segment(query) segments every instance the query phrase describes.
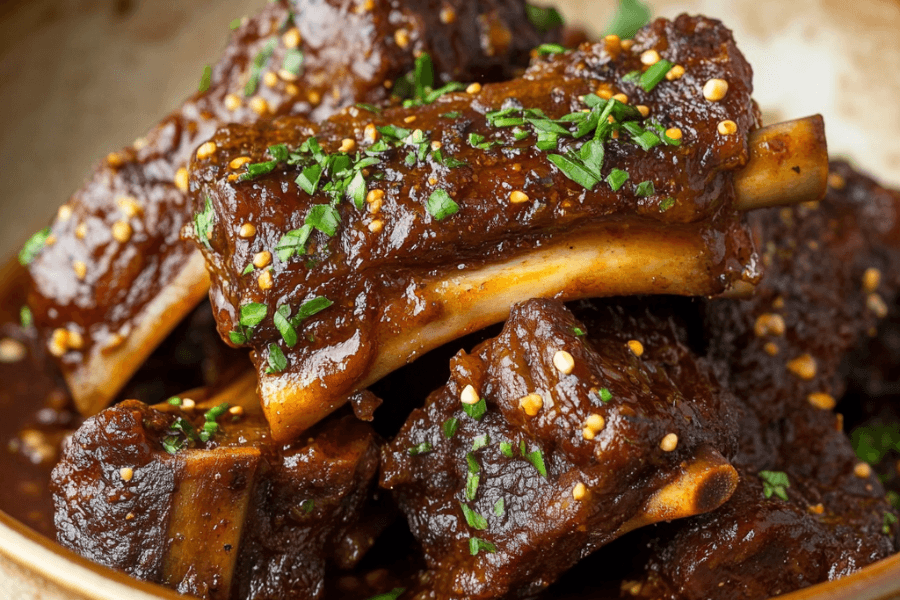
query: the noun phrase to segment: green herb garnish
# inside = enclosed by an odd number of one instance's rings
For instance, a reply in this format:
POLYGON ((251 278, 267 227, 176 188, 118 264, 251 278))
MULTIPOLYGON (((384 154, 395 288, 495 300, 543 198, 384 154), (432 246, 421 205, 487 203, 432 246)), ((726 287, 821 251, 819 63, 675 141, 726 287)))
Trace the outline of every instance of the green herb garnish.
POLYGON ((183 404, 183 400, 179 397, 175 396, 167 400, 167 404, 174 406, 180 406, 183 404))
POLYGON ((505 509, 505 500, 500 497, 494 505, 493 510, 494 514, 499 517, 504 515, 505 509))
POLYGON ((304 59, 304 55, 302 51, 298 49, 288 49, 285 54, 282 67, 286 71, 298 77, 300 74, 304 59))
POLYGON ((229 24, 229 29, 233 31, 240 27, 242 23, 243 19, 242 17, 240 17, 233 19, 229 24))
POLYGON ((476 404, 462 404, 463 411, 470 417, 476 420, 480 420, 486 412, 487 408, 485 399, 481 398, 476 404))
POLYGON ((490 437, 487 433, 476 437, 473 441, 473 446, 472 450, 476 451, 489 445, 490 441, 490 437))
POLYGON ((471 537, 469 540, 469 546, 470 554, 473 556, 477 555, 481 550, 489 553, 496 553, 497 549, 495 545, 485 540, 475 537, 471 537))
POLYGON ((397 587, 389 592, 383 593, 369 598, 369 600, 396 600, 405 592, 405 588, 401 587, 397 587))
POLYGON ((533 26, 541 32, 546 32, 558 27, 561 27, 564 23, 562 16, 555 8, 545 8, 536 6, 526 3, 525 8, 527 17, 533 26))
POLYGON ((211 198, 208 195, 205 199, 205 205, 204 210, 194 215, 194 226, 196 236, 200 242, 208 248, 212 249, 209 240, 212 235, 215 214, 213 210, 211 198))
POLYGON ((607 182, 613 191, 618 191, 628 179, 630 175, 625 171, 614 167, 610 172, 606 179, 607 182))
POLYGON ((640 77, 640 86, 647 92, 651 92, 665 77, 674 65, 674 63, 663 59, 650 66, 640 77))
POLYGON ((254 327, 260 323, 266 316, 268 312, 268 308, 265 304, 257 303, 250 303, 241 305, 240 312, 239 323, 245 327, 254 327))
POLYGON ((566 48, 558 44, 549 43, 545 43, 538 46, 535 50, 539 56, 545 55, 558 54, 564 53, 568 50, 566 48))
POLYGON ((523 455, 535 468, 542 477, 547 478, 547 473, 542 451, 538 449, 526 454, 523 450, 523 455))
POLYGON ((659 208, 659 212, 665 212, 672 208, 675 204, 675 198, 671 197, 666 197, 660 201, 659 208))
POLYGON ((319 296, 303 303, 299 308, 297 313, 291 321, 292 325, 298 328, 301 322, 315 315, 333 305, 333 301, 321 296, 319 296))
POLYGON ((603 403, 607 403, 611 401, 613 396, 609 389, 604 387, 605 388, 600 388, 599 393, 600 398, 603 403))
POLYGON ((457 418, 451 417, 444 422, 442 426, 443 434, 445 438, 450 439, 454 436, 457 431, 459 422, 457 418))
POLYGON ((27 305, 20 307, 20 324, 23 329, 28 329, 33 326, 34 323, 33 314, 29 307, 27 305))
POLYGON ((459 503, 467 523, 471 527, 478 530, 483 530, 487 528, 487 522, 485 518, 463 503, 459 503))
POLYGON ((651 17, 651 13, 648 7, 642 2, 638 0, 619 0, 618 7, 613 19, 604 33, 604 35, 615 34, 624 39, 632 38, 640 28, 649 23, 651 17))
POLYGON ((210 65, 206 65, 203 70, 199 86, 199 92, 203 93, 204 92, 208 91, 211 85, 212 75, 212 68, 210 65))
POLYGON ((788 476, 785 472, 763 470, 758 473, 759 478, 763 481, 763 489, 765 498, 770 498, 773 494, 785 501, 789 500, 786 490, 790 485, 788 476))
POLYGON ((263 48, 258 52, 253 61, 250 71, 247 83, 245 84, 244 91, 244 96, 252 96, 257 90, 260 78, 263 70, 274 52, 277 45, 277 38, 273 38, 267 42, 263 48))
POLYGON ((514 456, 512 445, 510 442, 501 442, 499 445, 502 454, 510 458, 514 456))
POLYGON ((467 474, 465 496, 467 501, 471 501, 475 499, 480 481, 480 475, 470 472, 467 474))
POLYGON ((890 451, 900 452, 900 424, 896 423, 881 424, 882 423, 858 427, 851 432, 851 443, 857 456, 862 460, 872 465, 878 465, 890 451))
POLYGON ((423 442, 411 447, 406 450, 410 456, 416 456, 420 455, 427 454, 433 451, 433 445, 429 442, 423 442))
POLYGON ((28 266, 45 246, 47 240, 51 234, 51 227, 46 227, 30 237, 26 242, 18 255, 18 259, 21 266, 28 266))
POLYGON ((277 344, 271 343, 268 347, 268 352, 267 361, 269 366, 266 370, 266 373, 270 374, 283 372, 287 366, 287 360, 283 352, 277 344))
POLYGON ((897 516, 889 512, 885 512, 882 530, 884 534, 889 534, 892 526, 898 522, 897 516))
POLYGON ((655 193, 655 187, 652 181, 647 180, 640 183, 635 189, 635 195, 639 197, 646 197, 651 195, 655 193))
POLYGON ((444 189, 436 189, 430 196, 426 204, 426 209, 428 213, 438 221, 442 220, 455 214, 459 211, 459 206, 444 189))
POLYGON ((292 349, 298 341, 298 337, 295 329, 289 320, 291 309, 289 305, 281 305, 276 310, 273 316, 274 324, 279 331, 286 345, 292 349))

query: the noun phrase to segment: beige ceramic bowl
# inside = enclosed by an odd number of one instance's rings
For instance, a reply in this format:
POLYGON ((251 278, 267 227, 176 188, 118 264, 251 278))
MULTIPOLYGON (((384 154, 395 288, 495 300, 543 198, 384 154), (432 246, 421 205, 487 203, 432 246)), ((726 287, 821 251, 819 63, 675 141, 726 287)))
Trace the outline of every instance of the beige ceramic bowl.
MULTIPOLYGON (((232 18, 253 13, 265 0, 0 0, 0 150, 0 167, 5 174, 0 206, 0 256, 8 256, 29 233, 45 224, 53 212, 80 183, 93 162, 108 151, 130 143, 195 88, 204 64, 215 61, 232 18)), ((659 0, 653 3, 656 15, 673 16, 681 12, 702 13, 721 18, 734 29, 739 44, 754 66, 756 96, 769 123, 819 112, 825 116, 831 152, 848 157, 886 183, 900 187, 900 47, 895 40, 900 28, 900 3, 896 0, 734 0, 659 0)), ((139 582, 81 559, 0 512, 0 600, 149 600, 181 597, 160 587, 139 582)), ((809 588, 785 597, 795 600, 831 599, 880 600, 900 597, 900 558, 899 554, 841 580, 809 588)), ((612 10, 613 0, 557 0, 569 20, 600 33, 612 10)))

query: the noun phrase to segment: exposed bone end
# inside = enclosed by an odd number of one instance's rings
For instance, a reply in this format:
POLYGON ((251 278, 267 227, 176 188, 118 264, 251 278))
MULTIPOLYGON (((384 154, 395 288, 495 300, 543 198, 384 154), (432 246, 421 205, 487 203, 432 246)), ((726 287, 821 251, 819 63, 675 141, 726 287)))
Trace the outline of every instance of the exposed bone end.
POLYGON ((276 439, 287 442, 343 404, 349 395, 368 386, 426 352, 469 333, 506 319, 513 304, 533 298, 558 298, 566 301, 584 298, 642 294, 706 295, 723 291, 721 280, 709 275, 722 269, 706 224, 669 225, 663 236, 655 225, 614 222, 570 234, 529 252, 475 269, 451 272, 443 276, 418 282, 417 291, 423 304, 433 308, 412 320, 406 298, 399 298, 385 308, 371 335, 377 342, 377 349, 352 343, 355 338, 319 352, 315 359, 301 363, 297 371, 273 375, 260 374, 260 393, 265 413, 276 439), (399 332, 391 327, 398 322, 405 324, 399 332))
POLYGON ((641 512, 630 520, 623 524, 617 535, 621 535, 633 530, 650 524, 698 515, 716 509, 729 499, 736 489, 739 482, 738 472, 719 452, 709 447, 701 447, 695 458, 681 466, 681 472, 676 479, 659 490, 646 502, 641 512))
POLYGON ((85 415, 93 415, 111 404, 116 395, 169 333, 201 302, 208 292, 210 283, 204 259, 197 250, 190 255, 180 273, 134 318, 132 330, 122 344, 112 349, 104 349, 101 344, 95 344, 80 365, 63 373, 79 413, 85 415))
POLYGON ((210 582, 215 582, 217 590, 230 590, 238 557, 243 526, 246 521, 261 455, 259 448, 229 448, 226 452, 218 450, 186 450, 178 454, 178 484, 172 503, 174 509, 168 526, 167 537, 171 541, 163 562, 161 582, 182 592, 207 597, 216 590, 209 589, 210 582))
POLYGON ((734 181, 736 197, 735 206, 740 210, 744 210, 821 200, 827 191, 828 155, 823 120, 820 114, 809 117, 768 126, 752 132, 749 137, 750 159, 745 168, 735 174, 734 181))

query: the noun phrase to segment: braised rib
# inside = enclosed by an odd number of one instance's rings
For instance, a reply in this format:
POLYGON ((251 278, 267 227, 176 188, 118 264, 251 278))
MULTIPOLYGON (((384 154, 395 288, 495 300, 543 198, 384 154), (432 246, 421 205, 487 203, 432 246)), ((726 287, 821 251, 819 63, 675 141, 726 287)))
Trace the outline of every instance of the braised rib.
POLYGON ((865 342, 900 291, 898 272, 900 199, 849 168, 845 163, 833 163, 829 193, 821 203, 755 212, 749 217, 763 253, 766 273, 750 301, 712 301, 709 306, 709 355, 722 361, 736 396, 744 401, 746 414, 742 420, 741 450, 735 460, 742 479, 734 498, 719 510, 681 524, 656 540, 643 578, 630 584, 638 597, 674 599, 724 598, 762 599, 849 574, 895 551, 897 517, 874 470, 858 458, 842 428, 843 419, 831 411, 846 388, 846 370, 842 365, 854 350, 865 342))
POLYGON ((462 599, 520 597, 539 592, 580 559, 627 532, 652 523, 686 517, 714 509, 727 500, 737 484, 737 474, 726 458, 735 450, 736 424, 729 394, 720 390, 703 361, 697 361, 681 340, 677 326, 639 307, 601 306, 583 314, 589 319, 581 323, 557 300, 531 300, 515 307, 499 336, 453 358, 449 382, 429 397, 424 408, 413 411, 401 432, 383 451, 381 485, 389 489, 405 514, 431 570, 429 597, 462 599))
MULTIPOLYGON (((319 125, 298 119, 223 128, 211 139, 216 151, 191 163, 197 216, 191 233, 205 255, 213 282, 211 296, 221 336, 232 344, 253 347, 264 408, 276 438, 288 440, 344 402, 347 396, 439 344, 505 318, 511 305, 532 297, 571 298, 635 293, 716 294, 738 280, 758 276, 752 245, 736 208, 734 172, 749 161, 748 135, 759 123, 751 97, 750 68, 733 43, 730 32, 717 21, 683 16, 674 21, 659 20, 641 31, 629 49, 610 41, 538 60, 522 78, 444 96, 426 106, 380 111, 353 109, 319 125), (706 83, 728 81, 725 96, 703 95, 706 83), (683 66, 684 76, 666 81, 669 63, 683 66), (642 56, 648 55, 662 59, 641 75, 642 56)), ((820 120, 800 123, 818 162, 826 162, 820 120)), ((811 177, 824 190, 824 170, 795 168, 790 177, 811 177)), ((796 164, 778 152, 781 167, 796 164)))
POLYGON ((291 447, 274 443, 259 412, 252 374, 203 403, 193 404, 198 396, 179 398, 179 404, 152 407, 136 401, 125 401, 87 420, 73 436, 51 478, 58 542, 94 561, 148 581, 161 583, 182 593, 211 600, 250 600, 292 596, 317 599, 323 592, 326 564, 350 569, 363 555, 386 522, 370 501, 378 466, 378 438, 368 426, 351 417, 334 419, 291 447))
POLYGON ((158 343, 207 294, 208 280, 201 256, 179 236, 183 225, 190 221, 186 164, 199 148, 225 122, 248 122, 286 114, 305 115, 317 121, 357 102, 380 104, 390 100, 392 83, 418 67, 416 58, 426 53, 433 57, 434 79, 428 84, 438 89, 453 79, 485 81, 508 78, 527 64, 530 49, 559 33, 540 34, 526 17, 524 2, 516 0, 440 1, 386 0, 349 6, 343 1, 282 0, 269 4, 258 16, 243 22, 200 91, 133 145, 108 155, 70 201, 61 207, 54 223, 35 237, 22 257, 29 262, 32 287, 29 302, 44 342, 58 359, 80 411, 90 415, 105 407, 158 343))

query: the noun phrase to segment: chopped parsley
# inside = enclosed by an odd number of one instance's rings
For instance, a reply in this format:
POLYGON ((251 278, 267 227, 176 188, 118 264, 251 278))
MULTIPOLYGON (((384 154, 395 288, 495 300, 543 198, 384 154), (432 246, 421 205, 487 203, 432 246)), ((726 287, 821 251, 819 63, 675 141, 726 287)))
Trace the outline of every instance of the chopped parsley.
POLYGON ((263 70, 270 59, 277 45, 277 38, 273 38, 266 43, 263 47, 256 55, 252 63, 248 79, 244 89, 244 96, 252 96, 257 90, 263 70))
POLYGON ((430 196, 426 204, 426 209, 429 214, 439 221, 455 214, 459 211, 459 206, 444 189, 436 189, 430 196))
POLYGON ((242 23, 243 19, 242 17, 240 17, 233 19, 229 24, 229 29, 233 31, 240 27, 242 23))
POLYGON ((405 588, 401 587, 397 587, 389 592, 382 593, 372 597, 368 600, 396 600, 405 592, 405 588))
POLYGON ((629 174, 625 171, 617 168, 611 170, 606 179, 607 182, 613 191, 618 191, 629 178, 629 174))
POLYGON ((465 495, 467 501, 471 501, 475 499, 477 494, 477 490, 480 482, 480 474, 469 472, 467 475, 465 495))
POLYGON ((514 456, 512 445, 510 442, 506 442, 504 441, 499 444, 500 449, 502 454, 510 458, 514 456))
POLYGON ((472 556, 478 555, 481 550, 489 553, 496 553, 497 549, 495 545, 485 540, 475 537, 471 537, 469 540, 469 551, 472 556))
POLYGON ((44 247, 51 234, 51 227, 46 227, 30 237, 26 242, 18 255, 18 259, 21 266, 28 266, 33 261, 44 247))
POLYGON ((202 93, 208 91, 211 85, 212 75, 212 68, 210 65, 206 65, 203 70, 198 90, 202 93))
POLYGON ((581 328, 576 326, 572 328, 573 334, 577 337, 584 337, 587 333, 582 329, 581 328))
POLYGON ((570 179, 587 189, 592 189, 599 182, 598 178, 584 167, 580 160, 573 160, 571 155, 568 157, 556 154, 552 154, 547 157, 558 169, 570 179))
POLYGON ((463 404, 462 407, 463 411, 470 417, 476 420, 480 420, 486 412, 487 408, 485 399, 481 398, 476 404, 463 404))
POLYGON ((197 239, 208 248, 212 249, 209 240, 212 235, 215 214, 212 206, 212 202, 209 196, 206 196, 204 210, 194 215, 194 228, 197 239))
POLYGON ((407 451, 410 456, 416 456, 420 455, 427 454, 433 451, 433 445, 429 442, 423 442, 418 444, 407 449, 407 451))
POLYGON ((266 374, 281 373, 287 368, 287 360, 283 352, 277 344, 271 343, 268 347, 268 353, 267 360, 268 366, 266 370, 266 374))
POLYGON ((647 5, 639 0, 619 0, 617 10, 611 22, 604 33, 604 35, 614 34, 623 39, 628 39, 633 37, 639 29, 649 23, 651 16, 651 12, 647 5))
POLYGON ((600 388, 599 392, 599 396, 602 402, 607 403, 611 401, 613 396, 609 389, 604 387, 605 388, 600 388))
POLYGON ((564 21, 560 13, 555 8, 547 8, 526 4, 525 7, 527 17, 531 24, 538 30, 543 33, 559 27, 563 26, 564 21))
POLYGON ((33 326, 34 322, 33 314, 29 307, 27 305, 20 307, 20 324, 23 329, 28 329, 33 326))
POLYGON ((640 183, 635 189, 635 195, 639 197, 647 197, 655 193, 655 187, 652 181, 647 180, 640 183))
POLYGON ((296 328, 304 320, 313 316, 333 305, 333 301, 321 296, 319 296, 306 302, 301 305, 296 316, 292 319, 292 323, 296 328))
POLYGON ((450 439, 454 436, 457 431, 459 420, 455 417, 450 417, 444 422, 442 426, 443 434, 445 438, 450 439))
POLYGON ((468 525, 473 528, 479 530, 483 530, 487 528, 487 520, 464 503, 460 503, 460 506, 468 525))
POLYGON ((433 61, 428 53, 423 53, 416 58, 413 70, 397 80, 392 87, 393 94, 399 98, 404 99, 402 107, 406 108, 431 104, 446 93, 464 90, 467 86, 458 82, 450 82, 436 89, 434 88, 435 76, 433 61))
POLYGON ((666 197, 660 201, 659 206, 659 210, 661 213, 667 211, 672 208, 675 204, 675 198, 671 197, 666 197))
POLYGON ((493 510, 494 514, 499 517, 505 513, 505 500, 500 497, 494 505, 493 510))
POLYGON ((473 444, 472 450, 476 451, 485 447, 489 445, 490 441, 490 436, 486 432, 485 434, 478 436, 474 439, 473 444))
POLYGON ((523 455, 535 468, 542 477, 547 478, 547 472, 542 451, 538 449, 528 453, 523 451, 523 455))
POLYGON ((292 348, 296 345, 298 338, 296 330, 289 320, 291 309, 289 305, 281 305, 276 310, 273 316, 274 324, 278 330, 287 346, 292 348))
POLYGON ((287 49, 283 60, 282 69, 298 77, 300 74, 304 59, 304 55, 302 51, 298 49, 287 49))
POLYGON ((885 424, 876 424, 858 427, 851 432, 851 442, 858 458, 872 465, 878 465, 889 452, 900 452, 900 423, 891 423, 885 424))
POLYGON ((900 510, 900 494, 890 489, 886 494, 886 498, 887 500, 895 510, 900 510))
POLYGON ((306 514, 310 514, 314 510, 315 506, 315 501, 311 499, 306 499, 300 503, 299 508, 306 514))
POLYGON ((249 303, 240 306, 240 311, 239 324, 245 327, 254 327, 260 324, 269 311, 267 305, 260 303, 249 303))
POLYGON ((545 43, 538 46, 535 50, 538 55, 543 55, 560 54, 566 52, 566 48, 558 44, 549 43, 545 43))
POLYGON ((882 530, 884 534, 889 534, 892 526, 896 524, 898 520, 897 516, 889 512, 885 512, 882 530))
POLYGON ((758 473, 759 478, 763 481, 763 490, 765 498, 771 498, 773 494, 783 500, 788 501, 788 496, 786 490, 790 485, 787 473, 776 471, 763 470, 758 473))
POLYGON ((180 406, 183 404, 183 400, 179 397, 175 396, 167 400, 167 404, 174 406, 180 406))

